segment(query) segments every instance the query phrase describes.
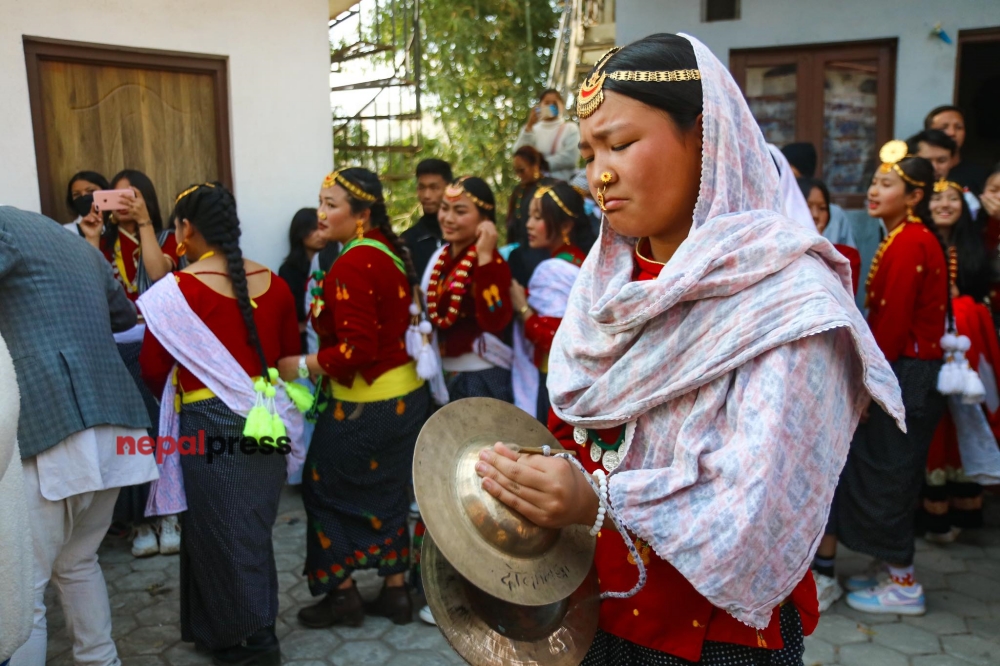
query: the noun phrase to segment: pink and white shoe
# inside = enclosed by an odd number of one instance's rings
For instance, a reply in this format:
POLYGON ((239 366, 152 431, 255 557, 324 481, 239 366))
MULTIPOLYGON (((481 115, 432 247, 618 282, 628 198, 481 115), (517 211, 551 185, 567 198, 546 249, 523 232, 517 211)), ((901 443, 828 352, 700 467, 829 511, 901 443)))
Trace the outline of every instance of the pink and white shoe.
POLYGON ((870 589, 852 592, 846 595, 846 602, 851 608, 863 612, 881 614, 922 615, 926 613, 925 598, 923 588, 919 583, 903 586, 890 579, 870 589))

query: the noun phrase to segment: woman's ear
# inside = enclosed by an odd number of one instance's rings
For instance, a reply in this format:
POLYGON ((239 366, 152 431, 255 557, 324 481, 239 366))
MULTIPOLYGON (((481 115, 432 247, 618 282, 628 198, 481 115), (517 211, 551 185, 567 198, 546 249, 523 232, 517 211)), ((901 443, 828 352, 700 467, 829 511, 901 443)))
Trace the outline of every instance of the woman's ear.
POLYGON ((905 194, 904 200, 908 207, 912 208, 916 208, 919 203, 923 200, 925 194, 923 189, 917 188, 905 194))

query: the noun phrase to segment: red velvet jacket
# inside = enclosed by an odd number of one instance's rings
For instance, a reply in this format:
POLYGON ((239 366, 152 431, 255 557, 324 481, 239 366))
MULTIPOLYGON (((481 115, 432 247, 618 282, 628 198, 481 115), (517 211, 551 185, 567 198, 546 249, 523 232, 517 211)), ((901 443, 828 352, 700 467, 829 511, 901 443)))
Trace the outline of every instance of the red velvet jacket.
MULTIPOLYGON (((438 330, 438 337, 443 357, 454 358, 473 351, 473 342, 485 331, 501 337, 514 316, 509 294, 509 289, 512 278, 509 266, 495 250, 493 261, 481 266, 473 261, 470 290, 462 297, 457 320, 450 328, 438 330)), ((453 258, 449 249, 444 250, 445 261, 442 271, 442 286, 448 285, 454 279, 451 275, 465 254, 453 258)), ((451 293, 440 287, 438 293, 438 310, 443 314, 447 311, 451 293)))

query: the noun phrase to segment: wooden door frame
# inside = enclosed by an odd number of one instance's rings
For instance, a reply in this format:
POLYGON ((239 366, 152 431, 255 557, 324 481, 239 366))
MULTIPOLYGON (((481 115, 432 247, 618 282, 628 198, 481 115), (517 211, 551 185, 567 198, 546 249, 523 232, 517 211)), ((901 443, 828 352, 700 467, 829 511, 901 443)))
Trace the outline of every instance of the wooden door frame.
POLYGON ((970 29, 963 29, 958 31, 956 43, 956 53, 955 72, 953 90, 953 104, 958 106, 959 98, 959 89, 961 70, 962 47, 966 44, 981 42, 1000 42, 1000 26, 993 27, 970 29))
POLYGON ((26 36, 23 40, 42 213, 51 216, 54 212, 47 209, 53 199, 53 184, 50 180, 48 143, 42 98, 41 62, 50 61, 208 75, 212 77, 215 107, 215 124, 217 160, 220 180, 228 189, 233 190, 229 106, 228 71, 228 57, 222 56, 112 46, 26 36))
MULTIPOLYGON (((878 86, 880 94, 884 91, 886 103, 879 108, 876 119, 876 142, 879 146, 893 137, 896 90, 896 63, 898 47, 898 38, 883 39, 792 45, 773 47, 734 49, 730 50, 730 70, 740 89, 745 93, 746 67, 789 64, 794 63, 802 65, 797 68, 797 89, 799 97, 796 109, 796 141, 808 140, 815 145, 817 153, 817 169, 821 174, 824 155, 822 115, 815 105, 820 104, 817 86, 823 86, 822 66, 831 59, 854 59, 865 56, 864 51, 870 51, 872 59, 879 60, 878 86)), ((863 197, 857 195, 836 195, 849 206, 857 205, 863 197)))

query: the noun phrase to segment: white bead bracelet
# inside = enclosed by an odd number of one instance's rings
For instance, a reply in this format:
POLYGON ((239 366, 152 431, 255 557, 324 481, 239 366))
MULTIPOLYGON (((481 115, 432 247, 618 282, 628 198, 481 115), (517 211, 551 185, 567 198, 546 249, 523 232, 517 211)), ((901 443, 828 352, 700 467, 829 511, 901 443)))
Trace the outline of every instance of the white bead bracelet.
POLYGON ((590 536, 596 536, 602 528, 606 512, 605 506, 607 505, 608 497, 608 493, 607 476, 603 470, 597 470, 592 474, 598 485, 598 493, 599 505, 594 525, 590 530, 590 536))

